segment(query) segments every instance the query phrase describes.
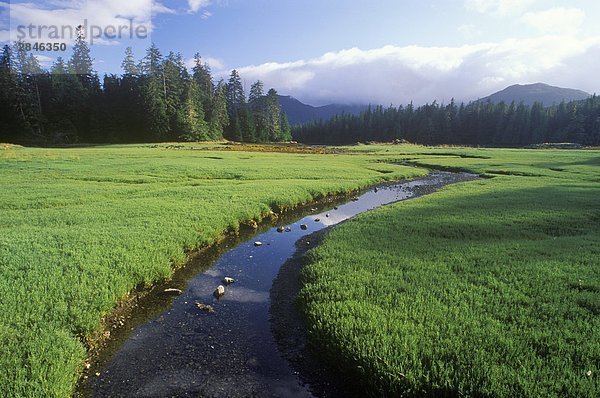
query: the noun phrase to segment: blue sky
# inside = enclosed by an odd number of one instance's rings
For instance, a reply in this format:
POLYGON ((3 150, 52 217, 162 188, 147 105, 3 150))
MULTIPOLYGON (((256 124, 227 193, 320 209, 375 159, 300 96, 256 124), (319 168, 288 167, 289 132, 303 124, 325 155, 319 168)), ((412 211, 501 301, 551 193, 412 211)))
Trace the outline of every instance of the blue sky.
POLYGON ((444 18, 442 10, 438 7, 424 6, 421 2, 336 0, 325 1, 311 0, 306 1, 272 0, 232 0, 221 6, 217 5, 206 7, 213 14, 208 18, 199 21, 198 15, 162 15, 155 19, 158 27, 154 39, 163 46, 172 45, 175 38, 190 35, 194 40, 180 43, 182 50, 190 53, 199 48, 209 55, 218 56, 231 65, 245 65, 276 61, 291 61, 301 58, 317 57, 329 51, 337 51, 352 47, 375 48, 391 44, 435 44, 441 42, 458 44, 460 40, 436 33, 444 31, 438 27, 444 18), (411 23, 416 19, 424 22, 419 24, 411 23))
MULTIPOLYGON (((131 44, 139 58, 152 40, 165 53, 171 50, 182 53, 188 61, 197 51, 208 61, 217 77, 226 76, 232 68, 238 69, 248 86, 256 79, 311 104, 339 103, 365 103, 448 102, 452 97, 466 101, 483 96, 512 84, 542 82, 600 93, 600 83, 596 76, 600 61, 600 2, 593 0, 444 0, 430 1, 378 0, 370 1, 348 0, 167 0, 160 2, 148 0, 31 0, 10 2, 10 18, 13 39, 17 24, 67 23, 87 18, 102 26, 119 23, 130 17, 152 29, 151 39, 113 40, 99 38, 92 48, 98 72, 119 73, 125 47, 131 44)), ((39 54, 40 60, 49 65, 60 53, 39 54)), ((5 30, 0 40, 11 37, 5 30)), ((9 6, 0 2, 5 13, 9 6)))

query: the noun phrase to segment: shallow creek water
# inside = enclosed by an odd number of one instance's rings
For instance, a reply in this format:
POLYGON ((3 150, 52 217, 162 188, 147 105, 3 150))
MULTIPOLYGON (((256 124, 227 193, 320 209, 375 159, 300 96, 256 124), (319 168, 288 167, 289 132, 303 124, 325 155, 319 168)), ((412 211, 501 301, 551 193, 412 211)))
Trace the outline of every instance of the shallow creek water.
POLYGON ((447 184, 474 179, 473 175, 443 172, 434 172, 428 176, 411 181, 380 185, 345 203, 333 206, 281 225, 292 228, 290 232, 277 232, 277 226, 245 238, 244 242, 224 243, 222 248, 203 259, 206 263, 196 275, 188 275, 187 287, 180 296, 172 299, 166 298, 167 306, 158 312, 155 308, 150 317, 137 325, 125 325, 128 334, 100 360, 82 388, 82 395, 97 397, 209 397, 217 396, 312 397, 311 386, 304 383, 298 373, 282 356, 271 330, 269 291, 280 268, 296 251, 295 243, 304 236, 337 224, 354 216, 384 205, 431 192, 447 184), (219 301, 212 295, 216 287, 221 284, 224 277, 235 278, 235 283, 225 287, 225 294, 219 301), (206 313, 196 307, 196 302, 214 306, 214 313, 206 313), (255 246, 255 242, 262 242, 262 246, 255 246))

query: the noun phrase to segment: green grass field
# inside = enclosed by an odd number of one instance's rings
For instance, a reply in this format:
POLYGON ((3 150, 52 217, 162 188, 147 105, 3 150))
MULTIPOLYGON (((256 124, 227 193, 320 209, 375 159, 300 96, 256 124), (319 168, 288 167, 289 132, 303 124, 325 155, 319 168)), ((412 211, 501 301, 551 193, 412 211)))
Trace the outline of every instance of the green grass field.
POLYGON ((237 228, 240 221, 261 218, 272 208, 292 207, 330 193, 345 192, 386 179, 398 179, 423 174, 423 170, 378 163, 369 153, 352 156, 219 151, 210 149, 210 145, 192 147, 188 145, 183 149, 154 148, 147 146, 116 146, 70 149, 30 149, 6 146, 0 152, 0 397, 70 397, 86 357, 85 340, 99 329, 101 317, 106 314, 133 289, 169 277, 174 266, 185 261, 185 251, 210 244, 229 228, 237 228))
POLYGON ((455 169, 466 169, 492 178, 448 187, 435 194, 385 207, 355 218, 331 231, 320 246, 308 253, 308 265, 303 271, 303 287, 299 302, 308 323, 310 340, 329 360, 352 376, 373 396, 580 397, 600 396, 600 151, 509 150, 363 146, 358 150, 375 157, 455 169))
POLYGON ((218 150, 220 143, 182 147, 118 146, 64 149, 0 148, 0 397, 69 397, 86 358, 86 340, 99 330, 101 318, 134 289, 168 277, 175 266, 185 262, 185 251, 209 244, 229 228, 237 228, 240 221, 262 218, 273 208, 292 207, 330 193, 344 192, 378 182, 422 175, 425 170, 391 164, 403 161, 469 170, 495 178, 452 187, 434 195, 382 209, 336 229, 312 256, 314 263, 306 270, 305 305, 315 343, 327 342, 335 358, 364 379, 372 392, 446 392, 497 396, 524 395, 594 396, 598 393, 599 323, 598 227, 599 223, 599 151, 536 151, 436 148, 412 146, 358 146, 340 154, 303 154, 256 152, 218 150))

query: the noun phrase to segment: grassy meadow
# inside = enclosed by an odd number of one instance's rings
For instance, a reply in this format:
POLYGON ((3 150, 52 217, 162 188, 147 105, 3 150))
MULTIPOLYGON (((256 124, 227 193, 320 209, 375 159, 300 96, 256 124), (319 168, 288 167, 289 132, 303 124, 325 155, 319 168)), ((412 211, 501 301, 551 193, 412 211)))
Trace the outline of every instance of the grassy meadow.
POLYGON ((305 271, 301 304, 309 322, 312 341, 329 348, 330 357, 355 374, 374 395, 439 393, 490 396, 597 396, 600 367, 599 320, 600 151, 459 149, 410 146, 359 146, 340 151, 321 149, 316 153, 285 153, 285 148, 235 147, 226 152, 221 144, 188 145, 142 145, 60 149, 40 149, 0 146, 0 397, 70 397, 86 357, 86 345, 100 327, 102 317, 133 290, 170 277, 173 267, 184 263, 186 251, 213 243, 221 234, 248 219, 262 219, 273 209, 292 207, 332 193, 344 192, 382 181, 413 177, 427 173, 424 169, 393 164, 401 162, 472 171, 493 178, 449 187, 439 193, 377 210, 336 228, 311 255, 311 264, 305 271))
POLYGON ((31 149, 5 145, 0 150, 0 397, 70 397, 86 357, 86 342, 100 327, 102 317, 134 289, 169 277, 174 266, 185 262, 185 251, 210 244, 228 229, 238 227, 240 221, 263 218, 272 209, 291 207, 329 194, 348 191, 387 179, 399 179, 424 174, 424 170, 379 163, 369 154, 293 154, 217 150, 222 144, 189 146, 116 146, 63 149, 31 149))
POLYGON ((387 206, 358 217, 332 230, 318 247, 308 253, 299 303, 309 328, 310 340, 327 358, 353 377, 372 396, 584 397, 600 396, 600 151, 518 150, 362 146, 356 150, 381 159, 472 171, 491 178, 447 187, 435 194, 387 206))

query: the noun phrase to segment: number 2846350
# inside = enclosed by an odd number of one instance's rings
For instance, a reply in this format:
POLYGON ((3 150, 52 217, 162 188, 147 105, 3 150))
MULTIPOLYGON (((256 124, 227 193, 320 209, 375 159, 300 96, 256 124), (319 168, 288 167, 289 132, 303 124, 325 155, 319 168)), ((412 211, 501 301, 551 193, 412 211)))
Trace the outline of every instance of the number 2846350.
POLYGON ((20 49, 26 51, 46 52, 56 51, 54 52, 66 51, 67 47, 67 43, 47 42, 36 42, 32 43, 28 42, 22 42, 17 44, 20 46, 20 49))

